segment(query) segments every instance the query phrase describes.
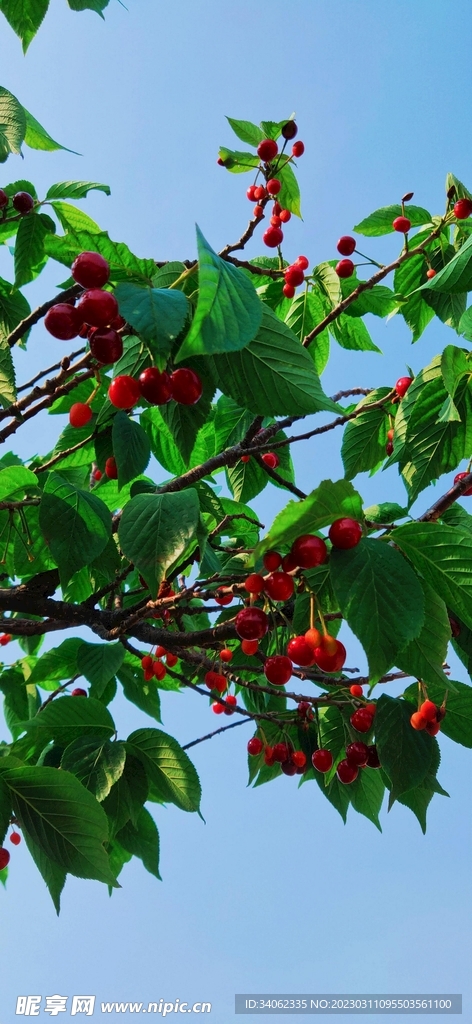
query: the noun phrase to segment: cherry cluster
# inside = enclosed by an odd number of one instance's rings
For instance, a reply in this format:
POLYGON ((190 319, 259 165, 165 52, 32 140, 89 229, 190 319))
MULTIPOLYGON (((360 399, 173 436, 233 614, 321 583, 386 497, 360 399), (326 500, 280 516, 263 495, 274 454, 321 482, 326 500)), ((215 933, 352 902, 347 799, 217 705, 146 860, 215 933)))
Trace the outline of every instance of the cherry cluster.
MULTIPOLYGON (((276 141, 270 138, 262 139, 257 148, 257 153, 263 163, 257 173, 255 182, 247 190, 246 195, 250 202, 255 202, 253 213, 255 220, 261 220, 265 217, 264 208, 268 200, 273 200, 270 223, 264 232, 262 238, 265 245, 270 248, 276 248, 281 245, 284 236, 282 226, 291 219, 291 212, 287 209, 283 208, 277 198, 282 189, 282 182, 277 176, 277 172, 293 159, 303 155, 305 148, 304 143, 299 140, 292 144, 291 156, 285 157, 284 153, 287 142, 295 138, 299 129, 294 120, 285 122, 281 132, 284 141, 281 153, 276 141), (265 185, 256 183, 261 172, 265 180, 265 185)), ((217 161, 224 166, 224 160, 217 161)))
POLYGON ((272 746, 265 744, 259 737, 255 736, 248 741, 247 747, 248 753, 252 756, 258 756, 264 749, 264 763, 268 766, 273 766, 279 762, 283 773, 289 776, 297 774, 304 774, 307 768, 307 759, 305 753, 301 750, 294 749, 290 743, 286 742, 279 742, 272 746))
POLYGON ((167 674, 167 667, 172 668, 178 663, 178 657, 161 645, 156 647, 154 654, 144 655, 141 660, 141 664, 143 671, 145 681, 147 682, 154 678, 161 682, 167 674), (162 661, 165 657, 166 664, 162 661))
POLYGON ((411 715, 410 723, 415 730, 426 730, 430 736, 436 736, 440 729, 441 722, 446 715, 445 705, 438 707, 435 703, 426 698, 420 705, 418 710, 411 715))
MULTIPOLYGON (((11 203, 15 211, 23 216, 29 214, 34 207, 35 203, 34 198, 27 192, 20 191, 14 194, 11 198, 11 203)), ((6 192, 0 188, 0 211, 3 211, 3 219, 5 219, 7 214, 7 208, 10 201, 10 198, 6 192)))

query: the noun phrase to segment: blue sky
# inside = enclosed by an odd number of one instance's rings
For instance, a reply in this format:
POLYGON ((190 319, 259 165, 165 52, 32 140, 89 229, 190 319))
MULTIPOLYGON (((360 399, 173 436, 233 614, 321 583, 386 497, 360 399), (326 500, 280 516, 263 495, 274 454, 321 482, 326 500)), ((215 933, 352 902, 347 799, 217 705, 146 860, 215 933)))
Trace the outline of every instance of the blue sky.
MULTIPOLYGON (((233 144, 225 115, 255 120, 283 118, 295 110, 307 152, 298 165, 305 222, 288 224, 286 254, 291 259, 303 252, 314 262, 334 257, 336 239, 378 206, 396 202, 406 190, 433 213, 443 211, 445 174, 449 169, 472 187, 469 112, 472 80, 462 41, 470 4, 401 0, 293 0, 181 3, 172 7, 153 0, 128 0, 128 11, 112 0, 104 23, 92 13, 72 14, 62 0, 51 0, 51 11, 26 57, 3 19, 0 24, 1 80, 59 140, 83 155, 26 153, 24 162, 12 157, 0 170, 7 182, 23 176, 33 179, 40 195, 53 182, 71 178, 108 182, 113 195, 92 194, 83 207, 117 240, 123 240, 140 256, 189 259, 195 255, 195 220, 215 249, 239 237, 247 219, 246 177, 229 175, 215 164, 219 144, 233 144)), ((0 1022, 12 1021, 17 994, 96 993, 98 1000, 202 999, 213 1002, 212 1022, 224 1024, 232 1017, 234 992, 465 992, 470 1007, 470 759, 467 751, 441 738, 443 757, 440 778, 452 799, 434 798, 426 838, 408 809, 398 806, 383 816, 383 836, 366 819, 352 815, 346 827, 313 785, 296 792, 293 778, 251 791, 246 788, 245 726, 195 749, 193 758, 202 778, 205 822, 171 808, 155 812, 162 839, 161 884, 153 880, 136 861, 122 873, 123 888, 110 900, 103 885, 69 880, 60 920, 23 846, 15 853, 6 895, 1 891, 2 934, 9 938, 3 957, 0 1022)), ((393 383, 410 363, 416 372, 454 336, 437 321, 413 349, 404 323, 371 319, 371 333, 385 355, 337 352, 323 378, 325 390, 393 383)), ((191 696, 163 695, 164 728, 185 744, 214 725, 206 703, 191 696)), ((293 451, 301 486, 308 492, 323 476, 342 476, 335 433, 293 451)), ((22 381, 65 351, 38 326, 27 351, 16 355, 22 381)), ((20 433, 16 449, 25 457, 52 444, 58 421, 47 418, 20 433)), ((358 483, 365 502, 404 497, 394 470, 358 483)), ((34 304, 53 294, 64 270, 53 264, 27 294, 34 304)), ((279 490, 269 489, 253 505, 266 525, 286 500, 279 490)), ((122 734, 145 723, 133 705, 117 704, 116 717, 122 734)), ((395 252, 394 239, 369 244, 369 251, 382 260, 395 252)), ((349 663, 365 667, 358 645, 349 637, 349 663)), ((9 256, 0 252, 0 275, 9 277, 9 256)), ((252 242, 250 255, 260 254, 263 245, 252 242)), ((427 507, 428 491, 419 498, 418 509, 427 507)))

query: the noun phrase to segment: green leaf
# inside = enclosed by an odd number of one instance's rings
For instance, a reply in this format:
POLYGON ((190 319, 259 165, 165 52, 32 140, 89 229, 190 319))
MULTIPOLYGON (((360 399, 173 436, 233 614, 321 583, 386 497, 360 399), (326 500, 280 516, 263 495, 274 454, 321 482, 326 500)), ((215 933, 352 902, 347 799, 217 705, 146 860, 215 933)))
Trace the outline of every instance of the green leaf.
POLYGON ((75 572, 85 565, 89 565, 105 548, 111 534, 111 515, 102 501, 93 494, 76 488, 57 473, 52 472, 48 476, 44 489, 40 509, 40 525, 45 539, 58 565, 62 582, 67 583, 75 572))
MULTIPOLYGON (((310 289, 296 296, 291 303, 284 318, 287 325, 297 336, 301 341, 324 319, 325 311, 321 298, 316 290, 310 289)), ((320 374, 325 367, 329 356, 329 332, 324 330, 312 340, 307 350, 313 359, 316 372, 320 374)))
POLYGON ((213 375, 208 372, 207 361, 203 362, 197 358, 186 361, 186 366, 199 374, 203 387, 203 393, 198 402, 193 405, 187 405, 173 401, 161 406, 161 413, 168 429, 171 433, 179 452, 183 459, 187 468, 195 443, 198 432, 206 423, 210 414, 211 403, 215 390, 213 375))
POLYGON ((458 332, 464 336, 468 341, 472 340, 472 305, 462 314, 459 324, 458 328, 458 332))
POLYGON ((36 843, 28 833, 24 833, 24 837, 27 848, 35 863, 38 868, 51 896, 57 915, 60 913, 60 897, 65 884, 67 875, 66 871, 57 864, 53 862, 40 846, 36 843))
POLYGON ((23 466, 11 466, 0 470, 0 501, 3 501, 13 495, 18 491, 25 492, 30 492, 38 487, 38 478, 34 473, 23 466))
POLYGON ((133 254, 125 243, 112 241, 109 237, 107 232, 92 232, 84 230, 70 231, 64 236, 50 235, 45 240, 45 250, 48 256, 59 261, 70 268, 77 255, 84 251, 91 251, 98 252, 110 263, 110 276, 112 281, 134 281, 145 285, 149 284, 155 273, 156 268, 153 260, 141 259, 133 254))
MULTIPOLYGON (((20 154, 22 144, 26 130, 26 120, 23 108, 17 99, 6 88, 0 87, 0 163, 4 163, 10 154, 20 154)), ((0 0, 0 10, 10 21, 14 0, 0 0), (10 9, 8 13, 5 9, 6 2, 10 9)))
POLYGON ((45 237, 50 234, 53 223, 47 215, 33 212, 19 222, 14 256, 15 268, 15 286, 19 287, 33 280, 41 269, 45 261, 44 242, 45 237))
POLYGON ((124 697, 159 723, 161 722, 161 709, 158 682, 154 678, 148 681, 144 680, 140 664, 138 670, 136 659, 127 655, 128 660, 122 665, 118 672, 118 678, 123 688, 124 697))
POLYGON ((141 287, 133 283, 125 282, 118 285, 115 292, 121 314, 135 329, 155 354, 165 361, 170 353, 172 341, 179 335, 184 326, 188 314, 189 306, 187 298, 181 291, 161 288, 141 287))
POLYGON ((24 112, 26 119, 26 133, 24 139, 24 143, 30 148, 43 151, 48 151, 63 150, 78 155, 80 155, 56 142, 30 112, 23 107, 24 112))
POLYGON ((419 635, 404 647, 396 659, 396 665, 402 670, 422 680, 426 683, 440 683, 447 686, 448 679, 442 668, 446 655, 451 632, 446 606, 439 596, 435 592, 425 581, 420 581, 424 593, 425 613, 424 624, 419 635))
POLYGON ((57 698, 41 710, 30 722, 26 723, 28 732, 33 738, 38 735, 40 740, 53 740, 60 746, 64 747, 74 740, 85 736, 103 739, 109 739, 115 731, 115 725, 107 708, 99 701, 92 698, 63 696, 57 698))
POLYGON ((143 474, 149 462, 151 451, 150 443, 147 435, 141 426, 133 421, 125 412, 119 411, 113 419, 112 438, 113 451, 118 471, 118 484, 119 488, 143 474))
POLYGON ((414 730, 411 726, 410 721, 412 711, 410 702, 383 694, 377 703, 376 716, 376 744, 380 760, 391 781, 392 786, 389 803, 389 809, 398 797, 419 785, 428 773, 431 761, 433 742, 433 738, 423 731, 414 730))
POLYGON ((250 170, 258 168, 260 162, 258 156, 249 152, 243 151, 236 151, 220 146, 218 154, 219 158, 223 161, 226 169, 233 173, 244 173, 250 170))
POLYGON ((405 261, 395 270, 394 279, 395 292, 402 296, 408 296, 408 300, 402 301, 399 307, 399 311, 412 331, 412 341, 416 342, 419 338, 428 324, 434 316, 434 310, 425 300, 418 288, 426 278, 427 264, 423 254, 418 254, 405 261))
POLYGON ((408 642, 418 636, 424 623, 424 600, 420 582, 408 563, 396 549, 379 540, 363 539, 356 547, 347 551, 333 548, 330 558, 330 574, 334 590, 340 604, 340 608, 349 625, 362 644, 368 657, 370 681, 375 683, 395 663, 398 654, 408 642))
POLYGON ((365 411, 347 424, 344 430, 341 452, 344 467, 347 479, 351 479, 360 472, 374 470, 385 457, 385 447, 387 439, 387 430, 389 422, 385 406, 369 411, 368 406, 385 397, 392 390, 388 388, 380 388, 372 392, 361 401, 357 408, 367 407, 365 411))
POLYGON ((11 813, 11 804, 10 795, 7 787, 2 781, 0 775, 0 845, 3 845, 6 834, 10 825, 11 813))
MULTIPOLYGON (((49 0, 0 0, 0 10, 6 17, 11 27, 21 40, 24 53, 26 53, 27 49, 38 30, 44 18, 49 6, 49 0)), ((0 120, 3 120, 1 112, 0 113, 0 120)))
POLYGON ((29 716, 29 703, 27 685, 22 671, 14 668, 2 670, 0 677, 0 690, 3 694, 3 711, 6 724, 14 740, 18 738, 24 730, 24 722, 29 716))
POLYGON ((265 137, 263 131, 257 126, 249 121, 233 119, 227 116, 227 120, 237 137, 242 141, 250 145, 257 147, 260 141, 262 141, 265 137))
POLYGON ((472 236, 464 244, 455 256, 434 278, 428 279, 420 286, 419 291, 428 293, 443 292, 450 294, 467 292, 472 289, 472 236))
POLYGON ((68 638, 58 647, 45 652, 37 661, 28 680, 29 684, 38 685, 47 690, 53 690, 57 688, 57 683, 72 677, 77 672, 77 655, 83 641, 78 638, 68 638))
POLYGON ((91 684, 94 688, 94 696, 100 698, 107 684, 117 673, 123 662, 125 654, 125 648, 119 643, 90 644, 83 641, 78 649, 77 656, 77 669, 91 684))
POLYGON ((450 610, 457 615, 468 627, 472 629, 472 537, 470 533, 460 528, 436 523, 416 522, 397 527, 395 531, 395 543, 405 554, 450 610))
MULTIPOLYGON (((2 349, 6 352, 8 348, 7 338, 10 333, 22 320, 28 316, 31 310, 29 304, 20 291, 8 282, 0 278, 0 342, 2 349)), ((23 341, 25 341, 28 335, 24 335, 23 341)))
POLYGON ((51 186, 48 190, 46 195, 46 199, 70 199, 79 200, 85 198, 90 190, 97 190, 103 192, 108 196, 112 193, 108 185, 87 181, 74 181, 70 180, 57 183, 51 186))
POLYGON ((448 419, 442 418, 446 412, 445 404, 448 396, 440 375, 425 382, 419 393, 415 393, 415 404, 409 404, 404 411, 408 413, 405 442, 401 457, 402 474, 412 502, 426 486, 442 474, 455 468, 470 451, 472 446, 472 393, 467 377, 461 381, 455 394, 455 407, 460 419, 452 418, 453 413, 450 409, 448 419))
POLYGON ((129 853, 140 858, 145 868, 159 880, 162 880, 159 871, 159 833, 152 817, 146 809, 142 808, 137 819, 136 828, 130 821, 118 832, 116 839, 129 853))
MULTIPOLYGON (((364 291, 346 308, 346 316, 357 317, 361 317, 368 313, 381 317, 388 316, 397 306, 397 301, 393 292, 388 287, 377 285, 364 291)), ((360 281, 353 277, 341 282, 342 285, 343 297, 350 295, 360 282, 360 281)))
POLYGON ((281 206, 300 218, 301 218, 300 192, 297 180, 291 165, 287 163, 276 170, 276 176, 280 181, 282 186, 277 198, 281 206))
POLYGON ((82 230, 94 233, 100 233, 100 228, 98 224, 82 210, 77 207, 67 203, 59 201, 53 201, 51 205, 61 225, 65 231, 78 231, 82 230))
POLYGON ((0 405, 4 408, 8 408, 9 405, 16 400, 15 372, 10 347, 4 337, 1 337, 1 321, 0 324, 0 405))
POLYGON ((3 781, 10 790, 13 809, 23 829, 53 862, 77 877, 97 879, 111 885, 116 885, 103 844, 108 839, 108 832, 106 815, 96 800, 73 775, 53 768, 41 767, 24 767, 3 772, 0 760, 0 771, 3 781))
POLYGON ((276 517, 268 534, 260 543, 254 552, 254 560, 262 556, 266 550, 273 548, 278 549, 279 545, 290 545, 298 537, 306 533, 314 533, 341 517, 350 517, 363 522, 362 499, 350 482, 343 480, 335 482, 325 480, 302 501, 291 501, 276 517))
POLYGON ((199 262, 199 289, 197 306, 190 330, 177 353, 176 362, 192 356, 234 352, 246 347, 255 336, 261 324, 263 307, 251 280, 238 268, 220 258, 209 245, 197 225, 197 238, 199 262))
POLYGON ((103 806, 108 818, 111 838, 129 821, 136 827, 139 814, 148 796, 148 783, 146 773, 139 759, 127 753, 123 772, 103 802, 103 806))
MULTIPOLYGON (((379 208, 353 228, 354 232, 370 237, 377 237, 394 232, 393 224, 393 220, 403 214, 402 208, 400 204, 396 204, 390 206, 379 208)), ((427 224, 431 222, 431 214, 423 208, 406 204, 404 210, 404 214, 411 222, 412 227, 418 227, 427 224)))
POLYGON ((68 0, 69 7, 75 11, 91 10, 103 17, 102 12, 108 5, 109 0, 68 0))
POLYGON ((186 471, 187 466, 178 449, 171 431, 162 416, 161 410, 156 407, 151 407, 142 413, 140 419, 141 425, 148 437, 153 455, 169 474, 176 476, 180 475, 186 471))
POLYGON ((112 787, 122 775, 126 758, 126 748, 124 742, 99 741, 93 738, 82 737, 68 744, 61 759, 61 769, 72 773, 101 803, 108 795, 112 787))
POLYGON ((132 753, 140 759, 157 794, 165 802, 171 802, 183 810, 192 812, 200 809, 201 789, 199 779, 193 764, 174 738, 157 729, 141 729, 132 733, 127 740, 132 753))
POLYGON ((380 352, 381 351, 373 342, 363 320, 356 318, 350 317, 345 314, 341 314, 338 318, 329 325, 329 330, 331 334, 342 348, 349 350, 360 351, 371 351, 380 352))
POLYGON ((349 787, 349 795, 353 808, 359 813, 363 815, 373 822, 378 829, 382 831, 379 820, 379 814, 382 804, 385 792, 385 786, 379 771, 375 769, 371 769, 367 767, 361 770, 354 781, 349 787))
POLYGON ((152 593, 156 595, 158 586, 166 571, 187 549, 196 536, 199 520, 199 504, 196 492, 191 488, 181 492, 160 494, 140 494, 133 498, 124 508, 119 528, 119 542, 125 556, 134 563, 148 584, 152 593))
POLYGON ((280 321, 268 307, 263 307, 262 326, 254 340, 240 352, 217 356, 212 359, 218 385, 225 395, 229 395, 238 405, 248 409, 256 415, 302 415, 323 410, 339 412, 341 408, 324 394, 310 356, 287 326, 280 321))
MULTIPOLYGON (((468 748, 472 748, 472 687, 461 682, 454 681, 454 692, 448 692, 446 704, 446 714, 441 723, 441 732, 452 740, 468 748)), ((449 681, 446 676, 444 684, 428 684, 428 698, 439 706, 443 702, 449 681)), ((418 692, 417 685, 413 684, 406 689, 405 696, 415 707, 416 711, 418 692)))
POLYGON ((240 461, 234 466, 227 469, 227 479, 230 490, 233 497, 236 501, 249 502, 261 492, 269 481, 269 478, 263 469, 253 457, 247 464, 240 461))

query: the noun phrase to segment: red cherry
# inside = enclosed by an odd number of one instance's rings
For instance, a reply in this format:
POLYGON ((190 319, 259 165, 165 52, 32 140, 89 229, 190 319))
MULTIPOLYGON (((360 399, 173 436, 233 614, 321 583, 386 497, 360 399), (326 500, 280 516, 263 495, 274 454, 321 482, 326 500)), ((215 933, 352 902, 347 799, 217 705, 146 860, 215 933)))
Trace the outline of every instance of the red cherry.
POLYGON ((74 688, 71 692, 71 697, 88 697, 87 692, 85 689, 81 688, 77 687, 79 688, 74 688))
POLYGON ((7 849, 2 847, 0 850, 0 871, 5 869, 9 863, 10 859, 10 854, 7 849))
POLYGON ((234 596, 232 593, 227 594, 222 591, 217 590, 214 595, 214 599, 217 604, 223 607, 227 606, 231 604, 234 596))
POLYGON ((390 441, 386 443, 385 449, 387 456, 388 456, 392 455, 394 450, 394 446, 392 442, 390 441))
POLYGON ((224 713, 225 709, 223 704, 217 703, 215 703, 211 705, 213 713, 218 714, 218 715, 224 713))
POLYGON ((395 390, 397 394, 400 398, 403 398, 410 386, 414 378, 408 377, 402 377, 397 380, 395 386, 395 390))
POLYGON ((431 279, 435 277, 437 272, 432 268, 429 268, 426 273, 426 277, 429 279, 431 279))
POLYGON ((75 307, 66 303, 57 303, 47 311, 44 321, 44 325, 49 333, 54 337, 60 340, 70 340, 74 338, 78 335, 83 322, 82 318, 78 313, 75 307))
POLYGON ((346 236, 341 236, 337 243, 336 247, 339 253, 343 256, 347 257, 352 255, 355 250, 356 246, 356 240, 352 236, 344 235, 346 236))
POLYGON ((465 219, 469 217, 472 212, 472 200, 465 197, 458 200, 454 205, 453 210, 454 214, 457 219, 465 219))
POLYGON ((293 265, 287 269, 284 276, 286 283, 295 286, 302 284, 304 280, 304 270, 299 266, 293 265))
POLYGON ((209 671, 204 675, 205 682, 209 689, 216 690, 221 693, 224 693, 227 688, 228 682, 225 676, 219 673, 213 671, 209 671))
POLYGON ((350 689, 351 696, 352 695, 356 697, 361 697, 363 694, 363 688, 361 685, 357 684, 352 684, 349 689, 350 689))
POLYGON ((264 588, 265 584, 264 577, 257 573, 251 573, 247 578, 244 583, 245 589, 250 593, 257 594, 261 593, 264 588))
POLYGON ((258 640, 242 640, 241 644, 241 648, 243 653, 248 656, 253 656, 257 653, 258 647, 258 640))
POLYGON ((10 836, 10 841, 14 846, 18 846, 21 842, 21 835, 17 832, 13 832, 10 836))
POLYGON ((270 224, 273 226, 280 227, 281 221, 280 222, 280 217, 277 215, 272 215, 270 219, 270 224))
POLYGON ((290 680, 292 673, 292 662, 289 657, 281 655, 275 655, 266 659, 264 666, 264 673, 269 682, 274 685, 281 686, 285 685, 290 680))
POLYGON ((260 185, 255 187, 254 192, 254 198, 257 202, 267 197, 267 191, 264 186, 260 185))
POLYGON ((254 218, 259 219, 263 217, 264 215, 264 208, 260 205, 258 204, 254 206, 253 213, 254 218))
POLYGON ((263 748, 263 743, 259 737, 253 737, 247 742, 247 747, 248 753, 252 756, 257 756, 262 752, 263 748))
POLYGON ((270 746, 266 746, 264 752, 264 761, 267 766, 272 766, 275 764, 275 760, 273 757, 273 748, 270 746))
POLYGON ((268 162, 274 159, 278 152, 278 146, 275 140, 269 139, 264 139, 259 144, 257 148, 257 153, 261 160, 265 162, 268 162))
POLYGON ((392 225, 395 231, 402 233, 406 233, 410 230, 411 226, 411 222, 408 217, 400 216, 393 220, 392 225))
POLYGON ((295 293, 295 289, 293 286, 286 283, 283 287, 282 291, 284 296, 289 299, 294 297, 295 293))
POLYGON ((281 763, 281 768, 283 773, 288 776, 294 776, 297 772, 297 768, 295 764, 290 760, 286 760, 281 763))
POLYGON ((279 217, 281 222, 283 223, 287 223, 291 218, 291 212, 283 208, 280 212, 279 217))
POLYGON ((255 192, 257 188, 258 187, 253 184, 247 189, 246 194, 249 201, 254 201, 256 197, 255 196, 255 192))
POLYGON ((292 149, 292 155, 296 157, 300 157, 304 153, 305 149, 304 143, 302 141, 298 141, 293 144, 292 149))
POLYGON ((431 701, 427 699, 422 704, 419 710, 421 715, 425 718, 427 722, 436 721, 437 713, 437 708, 436 704, 431 701))
POLYGON ((265 582, 265 591, 272 600, 277 601, 287 601, 293 595, 294 589, 294 582, 292 577, 285 573, 276 571, 269 576, 265 582))
MULTIPOLYGON (((469 475, 469 473, 463 472, 458 474, 454 478, 454 484, 458 483, 467 476, 469 475)), ((472 495, 472 485, 470 488, 466 489, 463 493, 463 497, 472 495)))
POLYGON ((281 742, 274 745, 272 752, 272 756, 274 760, 280 763, 288 760, 290 755, 289 749, 286 743, 281 742))
POLYGON ((338 276, 343 279, 351 277, 354 272, 354 263, 349 259, 344 259, 339 261, 335 267, 335 271, 338 276))
POLYGON ((451 630, 451 634, 453 638, 458 638, 461 633, 461 629, 458 622, 449 615, 449 622, 451 630))
POLYGON ((71 407, 69 413, 69 420, 71 427, 78 428, 85 426, 92 418, 92 410, 89 405, 82 403, 74 403, 71 407))
POLYGON ((279 202, 275 201, 273 204, 272 210, 272 214, 275 216, 280 217, 280 215, 282 208, 279 202))
POLYGON ((351 724, 355 730, 361 733, 366 733, 371 730, 373 722, 373 715, 365 708, 360 708, 351 715, 350 720, 351 724))
POLYGON ((381 767, 381 765, 376 746, 372 745, 368 747, 369 752, 369 756, 367 762, 367 767, 377 769, 381 767))
POLYGON ((297 565, 302 568, 309 569, 321 565, 326 561, 327 555, 327 549, 324 540, 312 534, 306 534, 297 538, 292 545, 291 550, 291 554, 297 565))
POLYGON ((440 722, 427 722, 425 727, 425 731, 432 736, 436 736, 440 730, 440 722))
POLYGON ((113 329, 95 329, 89 341, 91 353, 95 359, 103 365, 107 365, 115 362, 120 359, 123 353, 123 344, 121 336, 113 329))
POLYGON ((283 233, 281 228, 271 226, 266 229, 262 236, 262 240, 267 247, 275 248, 281 244, 283 240, 283 233))
POLYGON ((346 651, 344 645, 339 641, 335 640, 336 646, 336 651, 332 654, 327 653, 322 647, 315 648, 314 652, 314 658, 317 666, 324 672, 339 672, 345 663, 346 657, 346 651))
POLYGON ((225 166, 225 161, 220 157, 218 157, 217 160, 217 164, 221 166, 225 166))
POLYGON ((346 758, 345 760, 340 761, 337 767, 336 772, 339 781, 345 784, 350 784, 358 777, 358 768, 350 763, 346 758))
POLYGON ((263 563, 265 568, 270 572, 274 571, 279 568, 282 563, 282 557, 277 551, 273 550, 269 550, 264 554, 263 559, 263 563))
POLYGON ((92 476, 94 481, 100 481, 103 475, 101 470, 97 468, 93 470, 92 476))
POLYGON ((219 658, 224 663, 228 663, 232 661, 233 657, 233 652, 230 648, 225 648, 220 651, 219 658))
POLYGON ((150 655, 146 655, 142 657, 141 661, 141 665, 143 669, 143 670, 147 670, 151 668, 153 664, 153 659, 150 655))
POLYGON ((192 405, 197 403, 202 396, 203 386, 200 378, 196 372, 188 368, 181 368, 176 370, 172 373, 170 378, 172 391, 172 396, 176 402, 186 405, 192 405))
POLYGON ((262 460, 267 467, 271 469, 274 469, 278 467, 280 463, 280 460, 277 454, 272 452, 267 452, 262 455, 262 460))
POLYGON ((285 123, 281 130, 281 133, 284 139, 289 140, 295 137, 298 131, 298 126, 294 120, 290 120, 285 123))
POLYGON ((267 190, 270 195, 277 195, 280 191, 282 186, 280 180, 276 178, 272 178, 267 181, 267 190))
POLYGON ((96 327, 106 327, 119 314, 118 304, 115 297, 112 293, 96 288, 92 288, 85 292, 81 297, 77 306, 77 310, 80 315, 82 321, 96 327))
POLYGON ((373 717, 375 716, 376 710, 376 704, 374 703, 366 703, 368 704, 364 705, 364 710, 365 710, 373 717))
POLYGON ((306 756, 304 752, 300 750, 294 750, 291 755, 291 759, 293 763, 297 767, 304 767, 306 763, 306 756))
POLYGON ((226 699, 226 704, 231 706, 225 706, 224 711, 225 715, 230 715, 234 714, 234 709, 237 705, 237 699, 233 694, 228 694, 225 699, 226 699))
POLYGON ((306 717, 311 710, 311 704, 306 701, 300 701, 297 706, 297 710, 301 718, 306 717))
POLYGON ((294 663, 300 666, 307 667, 312 666, 315 661, 313 648, 307 643, 303 635, 299 635, 291 639, 287 646, 287 655, 294 663))
POLYGON ((249 462, 251 457, 248 455, 244 455, 246 456, 241 456, 241 457, 240 461, 243 463, 247 463, 249 462))
POLYGON ((357 767, 363 767, 367 765, 369 754, 369 747, 361 741, 355 741, 346 746, 346 759, 352 764, 357 767))
POLYGON ((126 325, 126 320, 120 315, 116 316, 110 323, 110 327, 117 331, 123 329, 126 325))
POLYGON ((268 630, 268 618, 266 614, 263 610, 256 607, 242 608, 235 617, 235 626, 238 636, 244 640, 258 640, 265 636, 268 630))
POLYGON ((327 773, 331 768, 333 764, 333 755, 328 749, 320 748, 315 751, 312 755, 312 764, 320 773, 327 773))
POLYGON ((0 636, 0 646, 6 646, 12 639, 12 635, 10 634, 5 633, 0 636))
POLYGON ((298 564, 293 557, 291 552, 283 557, 282 562, 282 566, 283 570, 287 573, 292 572, 298 567, 298 564))
POLYGON ((155 660, 152 667, 154 676, 158 681, 162 681, 165 677, 167 673, 166 667, 162 663, 160 660, 155 660))
POLYGON ((414 729, 419 731, 425 729, 426 725, 428 724, 426 718, 424 718, 420 711, 416 711, 418 712, 413 713, 410 719, 410 723, 414 729))
POLYGON ((110 274, 110 270, 109 263, 98 253, 92 252, 83 252, 77 256, 71 267, 71 274, 75 281, 83 287, 87 289, 94 288, 102 288, 108 281, 110 274))
POLYGON ((18 192, 13 196, 12 201, 13 207, 20 213, 24 215, 28 214, 34 208, 34 199, 28 192, 18 192))
POLYGON ((322 635, 318 629, 314 627, 310 627, 305 633, 304 636, 306 641, 313 649, 319 647, 322 635))
POLYGON ((8 205, 9 198, 6 192, 2 189, 0 189, 0 209, 2 209, 6 206, 8 205))
POLYGON ((168 667, 170 668, 174 667, 177 663, 179 659, 178 656, 171 652, 167 652, 166 655, 166 662, 168 667))
POLYGON ((141 395, 149 402, 154 405, 161 405, 166 404, 172 399, 172 388, 170 375, 165 372, 159 371, 157 367, 148 367, 139 376, 138 381, 141 395))
POLYGON ((140 390, 139 383, 132 377, 128 375, 120 375, 112 380, 108 390, 108 396, 112 404, 117 408, 126 410, 131 408, 138 402, 140 395, 140 390))
MULTIPOLYGON (((167 653, 167 649, 161 645, 159 645, 156 649, 155 653, 158 658, 164 657, 167 653)), ((145 582, 143 586, 146 586, 145 582)))
POLYGON ((337 650, 338 642, 334 637, 328 634, 324 634, 326 635, 321 635, 319 643, 317 646, 324 653, 331 657, 336 654, 337 650))
POLYGON ((387 437, 389 441, 392 441, 394 437, 394 430, 395 429, 391 428, 387 431, 387 437))
POLYGON ((360 541, 362 537, 362 527, 358 522, 348 517, 334 521, 329 530, 329 537, 334 547, 346 550, 355 547, 360 541))
POLYGON ((112 456, 106 460, 105 465, 105 474, 109 480, 118 479, 118 471, 116 462, 115 458, 112 456))

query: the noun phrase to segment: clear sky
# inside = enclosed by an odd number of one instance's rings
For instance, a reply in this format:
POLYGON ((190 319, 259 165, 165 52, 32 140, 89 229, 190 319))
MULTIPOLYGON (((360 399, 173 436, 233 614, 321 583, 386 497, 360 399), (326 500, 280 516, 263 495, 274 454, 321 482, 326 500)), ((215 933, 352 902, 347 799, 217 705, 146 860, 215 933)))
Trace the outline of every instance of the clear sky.
MULTIPOLYGON (((157 0, 127 0, 128 10, 111 0, 104 23, 93 13, 72 14, 63 0, 51 0, 51 11, 26 57, 3 18, 0 23, 1 80, 59 140, 83 155, 26 153, 0 167, 0 179, 31 178, 41 195, 52 182, 72 178, 108 182, 113 195, 92 194, 83 207, 117 240, 125 240, 136 254, 161 259, 195 256, 194 221, 216 249, 238 237, 247 220, 246 177, 229 175, 215 164, 219 144, 233 144, 224 115, 254 120, 283 118, 295 110, 307 151, 299 166, 305 222, 288 225, 286 256, 306 253, 312 262, 335 257, 336 238, 373 210, 414 190, 416 202, 436 213, 443 209, 445 175, 449 169, 472 187, 469 120, 471 83, 465 28, 471 20, 468 0, 293 0, 181 1, 173 6, 157 0)), ((347 827, 313 784, 297 788, 287 777, 253 791, 246 788, 245 726, 196 748, 193 755, 203 783, 204 823, 173 808, 156 810, 162 845, 160 884, 135 861, 122 873, 122 888, 110 899, 100 883, 67 880, 60 920, 23 845, 15 854, 6 893, 0 892, 3 943, 0 1024, 11 1024, 18 994, 96 994, 99 1001, 206 1000, 213 1002, 212 1023, 225 1024, 233 1017, 234 992, 370 992, 383 993, 464 992, 464 1019, 471 1019, 470 755, 443 737, 440 780, 452 797, 433 799, 426 838, 409 810, 398 805, 383 815, 383 835, 365 819, 351 813, 347 827)), ((454 336, 437 322, 413 349, 404 322, 373 319, 369 327, 386 356, 338 351, 322 380, 328 394, 343 386, 392 384, 409 363, 416 372, 454 336)), ((184 744, 214 726, 206 701, 190 696, 163 695, 163 726, 184 744)), ((301 486, 308 492, 323 476, 341 477, 338 436, 293 451, 301 486)), ((65 351, 38 326, 27 351, 16 356, 22 381, 65 351)), ((21 431, 16 448, 24 457, 52 445, 58 417, 21 431)), ((366 502, 403 497, 403 488, 394 471, 358 482, 366 502)), ((40 283, 27 287, 32 304, 46 299, 66 274, 52 263, 40 283)), ((269 487, 253 505, 266 525, 286 500, 279 491, 269 487)), ((122 735, 146 722, 132 705, 116 704, 116 718, 122 735)), ((395 251, 389 238, 369 247, 381 260, 395 251)), ((357 644, 348 636, 349 664, 365 665, 357 644)), ((0 252, 0 275, 9 277, 9 256, 0 252)), ((424 509, 431 494, 425 492, 416 507, 424 509)), ((252 243, 250 254, 260 254, 263 245, 252 243)))

